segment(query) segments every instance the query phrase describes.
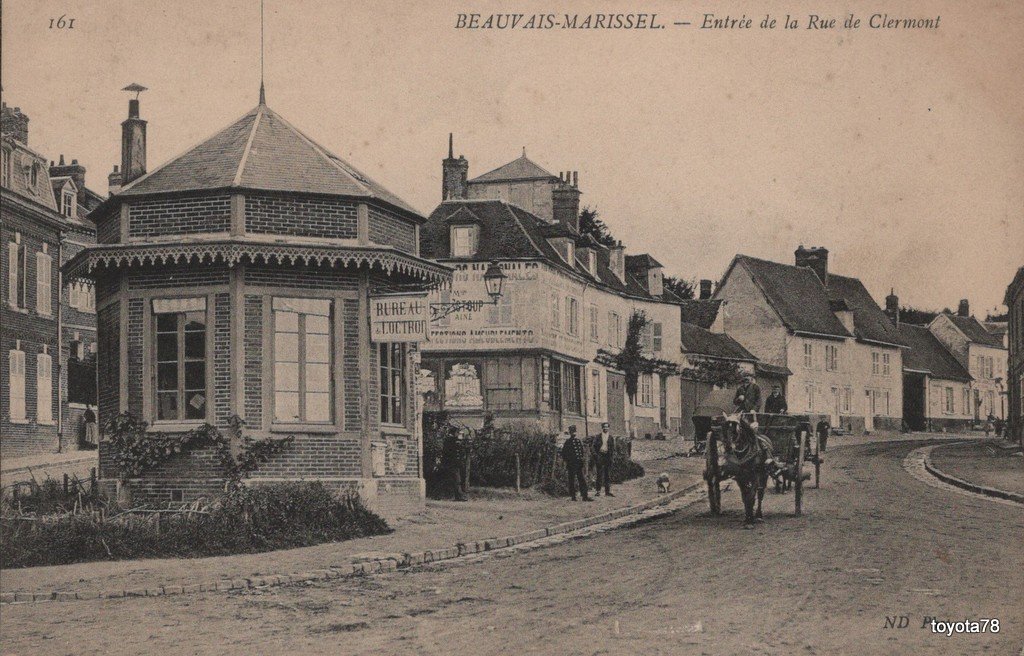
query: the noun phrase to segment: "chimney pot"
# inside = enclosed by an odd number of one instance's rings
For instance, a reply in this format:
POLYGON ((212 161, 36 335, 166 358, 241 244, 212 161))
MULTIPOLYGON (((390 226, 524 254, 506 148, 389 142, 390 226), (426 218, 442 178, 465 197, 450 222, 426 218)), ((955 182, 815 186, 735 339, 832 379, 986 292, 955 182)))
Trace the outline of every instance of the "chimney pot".
POLYGON ((442 200, 457 199, 464 199, 468 197, 468 172, 469 164, 467 159, 461 155, 457 160, 453 156, 453 136, 450 132, 449 139, 449 150, 448 157, 442 161, 442 200))
POLYGON ((961 299, 959 303, 958 311, 958 315, 962 317, 970 317, 970 312, 969 303, 968 299, 961 299))
POLYGON ((795 263, 797 267, 806 267, 812 269, 824 286, 828 287, 828 259, 829 251, 823 247, 815 247, 805 248, 802 244, 795 250, 795 263))
POLYGON ((122 124, 122 157, 121 162, 122 184, 125 185, 146 174, 146 132, 147 122, 139 117, 139 99, 129 99, 129 116, 122 124))
POLYGON ((699 299, 710 299, 712 294, 712 281, 708 279, 700 279, 700 284, 699 299))

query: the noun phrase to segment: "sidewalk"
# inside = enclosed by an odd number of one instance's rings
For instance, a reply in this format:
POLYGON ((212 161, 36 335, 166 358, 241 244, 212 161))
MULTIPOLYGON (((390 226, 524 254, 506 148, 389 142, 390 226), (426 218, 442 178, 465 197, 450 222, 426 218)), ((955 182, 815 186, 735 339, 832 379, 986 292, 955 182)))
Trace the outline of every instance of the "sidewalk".
POLYGON ((76 476, 83 481, 89 478, 90 470, 98 466, 98 450, 53 453, 17 458, 4 458, 0 463, 0 486, 6 487, 15 483, 34 479, 40 483, 48 478, 62 481, 63 475, 76 476))
POLYGON ((4 593, 70 590, 98 593, 115 590, 184 586, 213 579, 234 579, 295 573, 350 565, 352 561, 376 555, 448 548, 460 543, 523 533, 632 506, 658 498, 655 480, 662 471, 671 476, 673 492, 702 481, 703 459, 672 456, 679 447, 679 442, 635 441, 633 455, 646 469, 646 476, 613 487, 614 498, 600 497, 593 503, 572 502, 568 499, 552 498, 532 490, 517 495, 514 491, 474 489, 468 502, 428 500, 425 511, 393 524, 394 534, 282 551, 193 559, 158 559, 96 562, 0 571, 0 588, 4 593))
POLYGON ((933 466, 948 475, 975 485, 1024 496, 1024 458, 1017 449, 1007 449, 1001 448, 1004 442, 996 438, 972 443, 940 446, 931 452, 930 459, 933 466))

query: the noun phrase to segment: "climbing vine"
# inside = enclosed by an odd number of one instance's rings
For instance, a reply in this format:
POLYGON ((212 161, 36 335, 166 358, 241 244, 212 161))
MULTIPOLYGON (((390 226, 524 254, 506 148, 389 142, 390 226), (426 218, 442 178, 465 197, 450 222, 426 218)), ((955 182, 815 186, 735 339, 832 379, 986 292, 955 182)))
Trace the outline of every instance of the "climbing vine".
POLYGON ((231 435, 227 436, 216 427, 209 424, 204 424, 184 433, 168 433, 147 431, 148 424, 127 413, 122 413, 109 421, 106 431, 114 460, 118 467, 122 480, 137 476, 178 454, 201 448, 213 447, 222 468, 226 490, 235 489, 254 471, 274 455, 281 452, 294 441, 294 436, 257 440, 243 435, 244 420, 234 415, 229 421, 231 435))
POLYGON ((729 387, 737 385, 743 380, 743 373, 735 362, 709 359, 700 359, 693 362, 693 366, 684 368, 680 372, 681 377, 688 380, 706 383, 721 387, 729 387))
POLYGON ((595 361, 623 372, 625 379, 626 392, 631 403, 635 403, 638 387, 639 376, 646 373, 673 374, 679 372, 675 362, 646 356, 643 351, 643 334, 650 321, 644 311, 634 311, 630 317, 623 348, 616 353, 600 350, 595 361))

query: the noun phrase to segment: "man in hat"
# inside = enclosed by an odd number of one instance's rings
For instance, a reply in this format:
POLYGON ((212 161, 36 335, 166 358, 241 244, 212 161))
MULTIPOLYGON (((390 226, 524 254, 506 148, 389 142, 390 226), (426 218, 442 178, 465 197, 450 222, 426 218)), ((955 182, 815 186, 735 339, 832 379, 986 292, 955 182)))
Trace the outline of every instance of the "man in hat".
POLYGON ((734 399, 734 403, 739 411, 743 413, 755 413, 760 411, 761 401, 761 390, 751 373, 745 372, 743 375, 743 382, 738 388, 734 399))
POLYGON ((592 501, 588 494, 585 472, 585 456, 583 444, 577 436, 577 430, 575 424, 568 427, 568 436, 563 445, 561 453, 566 464, 568 475, 568 480, 572 501, 577 501, 577 485, 581 493, 583 501, 592 501))
POLYGON ((602 484, 607 497, 615 496, 610 492, 610 472, 612 464, 615 443, 610 431, 610 425, 607 421, 601 424, 601 433, 594 437, 592 441, 592 454, 596 463, 597 475, 595 486, 595 496, 600 496, 602 484))
POLYGON ((787 414, 788 408, 785 398, 782 393, 780 385, 776 384, 772 386, 772 391, 769 396, 765 401, 764 412, 770 414, 787 414))

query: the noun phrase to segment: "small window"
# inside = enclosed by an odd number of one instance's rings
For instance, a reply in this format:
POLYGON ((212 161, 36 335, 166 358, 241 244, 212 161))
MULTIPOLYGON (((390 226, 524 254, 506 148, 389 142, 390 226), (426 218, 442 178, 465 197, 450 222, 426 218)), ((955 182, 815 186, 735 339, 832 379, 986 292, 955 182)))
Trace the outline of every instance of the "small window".
POLYGON ((662 325, 659 321, 652 324, 652 343, 653 351, 657 353, 662 351, 663 347, 662 325))
POLYGON ((62 195, 62 203, 61 210, 63 215, 70 218, 74 218, 76 215, 76 195, 72 192, 64 192, 62 195))
POLYGON ((330 300, 273 298, 274 331, 274 416, 276 421, 288 422, 329 423, 332 416, 331 407, 331 304, 330 300))
POLYGON ((654 403, 653 386, 653 374, 649 373, 643 373, 640 377, 640 406, 653 407, 654 403))
POLYGON ((30 170, 29 179, 30 185, 33 189, 37 186, 40 169, 39 163, 33 163, 30 170))
POLYGON ((826 345, 825 357, 826 355, 825 364, 826 371, 838 371, 838 347, 834 345, 826 345))
POLYGON ((952 387, 945 387, 944 390, 944 397, 945 401, 944 408, 944 412, 947 414, 954 414, 954 391, 952 387))
POLYGON ((560 298, 557 293, 551 295, 551 328, 556 331, 561 330, 561 321, 560 298))
POLYGON ((380 421, 384 424, 402 424, 404 420, 404 395, 406 379, 406 345, 402 343, 380 343, 378 347, 379 381, 380 391, 380 421))
POLYGON ((813 365, 813 344, 809 343, 804 343, 803 348, 803 364, 805 368, 811 368, 813 365))
POLYGON ((8 299, 11 306, 21 309, 26 308, 26 289, 27 269, 26 246, 20 242, 20 234, 16 232, 15 241, 9 242, 8 249, 8 299))
POLYGON ((599 342, 598 309, 596 305, 591 305, 589 310, 590 324, 590 340, 594 342, 599 342))
POLYGON ((877 352, 872 352, 872 375, 881 375, 881 354, 877 352))
POLYGON ((570 297, 566 297, 566 326, 568 334, 575 336, 579 334, 579 321, 578 302, 576 298, 570 297))
POLYGON ((890 365, 890 354, 884 353, 882 356, 882 375, 890 375, 891 370, 890 365))
POLYGON ((156 420, 163 421, 201 420, 206 418, 208 397, 206 383, 206 298, 192 298, 188 299, 158 299, 153 301, 156 340, 155 359, 156 378, 155 382, 156 420))
POLYGON ((596 278, 598 276, 597 259, 597 254, 593 249, 589 249, 587 253, 587 264, 589 273, 596 278))
POLYGON ((582 367, 566 363, 562 363, 563 368, 564 402, 565 412, 575 414, 581 414, 583 410, 581 388, 581 383, 582 367))
POLYGON ((478 252, 478 238, 479 230, 478 226, 452 226, 451 231, 451 257, 472 257, 478 252))
POLYGON ((590 390, 591 414, 595 416, 602 416, 601 391, 601 379, 599 370, 595 369, 591 371, 590 382, 591 380, 590 390))

